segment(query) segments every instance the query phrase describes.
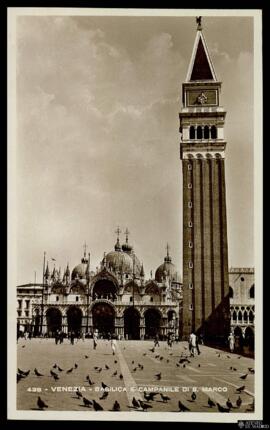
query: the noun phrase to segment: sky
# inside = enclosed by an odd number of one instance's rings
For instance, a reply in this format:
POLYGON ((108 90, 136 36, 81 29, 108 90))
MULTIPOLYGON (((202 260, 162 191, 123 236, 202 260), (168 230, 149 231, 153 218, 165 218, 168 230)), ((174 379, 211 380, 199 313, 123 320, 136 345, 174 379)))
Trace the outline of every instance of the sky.
MULTIPOLYGON (((42 268, 44 251, 52 269, 54 258, 63 271, 68 261, 71 268, 80 263, 85 241, 91 256, 91 270, 99 266, 104 254, 113 250, 116 239, 115 231, 118 225, 122 231, 128 228, 130 232, 129 240, 146 271, 146 277, 162 263, 169 243, 172 260, 181 274, 182 268, 182 173, 180 155, 179 112, 181 108, 182 84, 186 76, 196 34, 196 17, 19 16, 17 20, 16 68, 17 78, 16 182, 17 254, 17 284, 32 282, 42 282, 42 268)), ((205 17, 202 22, 204 34, 217 76, 222 83, 221 103, 227 111, 225 127, 226 151, 226 184, 229 260, 229 267, 254 267, 253 227, 253 19, 249 17, 205 17)), ((122 243, 125 238, 123 232, 120 237, 122 243)))

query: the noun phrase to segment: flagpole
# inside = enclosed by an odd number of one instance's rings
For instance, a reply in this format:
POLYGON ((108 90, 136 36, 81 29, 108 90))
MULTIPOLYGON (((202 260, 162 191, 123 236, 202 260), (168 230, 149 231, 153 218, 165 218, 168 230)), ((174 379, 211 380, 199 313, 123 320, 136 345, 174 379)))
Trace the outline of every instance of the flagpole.
POLYGON ((46 252, 44 252, 43 265, 43 270, 42 287, 42 296, 41 313, 41 327, 40 336, 42 333, 43 329, 43 325, 44 307, 44 296, 45 272, 45 264, 46 252))

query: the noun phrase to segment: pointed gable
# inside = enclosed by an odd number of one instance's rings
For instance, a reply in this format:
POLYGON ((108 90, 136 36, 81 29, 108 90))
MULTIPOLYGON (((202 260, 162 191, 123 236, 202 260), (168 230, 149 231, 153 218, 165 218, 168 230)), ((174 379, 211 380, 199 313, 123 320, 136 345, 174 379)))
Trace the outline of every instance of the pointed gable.
POLYGON ((209 56, 205 40, 203 35, 201 31, 198 31, 196 37, 195 41, 191 60, 188 72, 187 81, 202 81, 206 80, 208 81, 210 80, 217 81, 213 65, 209 56))

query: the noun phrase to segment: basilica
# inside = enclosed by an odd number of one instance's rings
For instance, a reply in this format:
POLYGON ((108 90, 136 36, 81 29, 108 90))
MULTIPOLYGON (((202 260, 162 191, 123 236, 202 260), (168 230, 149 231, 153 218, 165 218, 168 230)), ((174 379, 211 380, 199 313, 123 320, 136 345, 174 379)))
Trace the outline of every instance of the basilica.
POLYGON ((128 240, 128 231, 126 231, 125 242, 121 245, 119 235, 121 230, 117 229, 117 240, 113 250, 104 255, 99 267, 95 272, 90 269, 90 254, 86 255, 86 246, 81 261, 71 272, 68 264, 63 275, 56 267, 50 268, 47 261, 43 276, 43 284, 30 284, 17 286, 18 308, 18 330, 30 332, 34 336, 40 335, 53 336, 57 330, 61 330, 67 335, 72 331, 79 335, 91 336, 95 330, 102 336, 113 334, 122 339, 148 339, 153 338, 158 334, 161 339, 166 339, 168 335, 179 336, 179 329, 182 298, 182 286, 175 266, 169 253, 169 248, 167 244, 167 253, 162 264, 156 269, 154 277, 145 278, 144 267, 140 262, 128 240))

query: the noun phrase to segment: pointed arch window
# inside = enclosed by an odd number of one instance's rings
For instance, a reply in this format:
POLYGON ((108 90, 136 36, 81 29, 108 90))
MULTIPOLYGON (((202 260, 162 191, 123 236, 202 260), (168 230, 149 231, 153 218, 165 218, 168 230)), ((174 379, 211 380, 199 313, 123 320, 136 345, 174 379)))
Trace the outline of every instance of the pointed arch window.
POLYGON ((191 140, 195 139, 195 130, 194 126, 191 126, 189 131, 190 137, 191 140))
POLYGON ((197 139, 202 139, 203 133, 202 132, 202 128, 203 127, 199 126, 197 128, 197 139))
POLYGON ((217 137, 217 130, 216 126, 212 126, 211 129, 211 139, 216 139, 217 137))
POLYGON ((237 314, 235 310, 232 315, 233 322, 234 321, 238 320, 237 319, 237 314))
POLYGON ((253 323, 254 319, 254 315, 252 311, 250 311, 249 314, 249 322, 252 323, 253 323))
POLYGON ((233 298, 234 294, 234 292, 231 286, 229 288, 229 298, 233 298))
POLYGON ((209 139, 209 128, 210 127, 206 126, 204 128, 204 139, 209 139))
POLYGON ((254 284, 253 284, 250 289, 249 292, 249 294, 250 298, 254 298, 254 284))

